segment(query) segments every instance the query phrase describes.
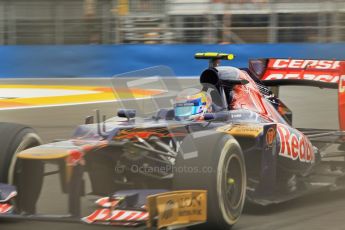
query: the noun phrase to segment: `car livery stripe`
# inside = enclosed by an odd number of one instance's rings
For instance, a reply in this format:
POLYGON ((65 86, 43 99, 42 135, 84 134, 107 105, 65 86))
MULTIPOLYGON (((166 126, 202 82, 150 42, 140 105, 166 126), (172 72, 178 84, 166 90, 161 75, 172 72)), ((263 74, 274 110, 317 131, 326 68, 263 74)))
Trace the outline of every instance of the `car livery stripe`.
POLYGON ((138 212, 134 213, 134 212, 130 214, 130 215, 125 219, 129 221, 132 220, 137 220, 138 218, 142 213, 143 212, 138 212))
POLYGON ((118 221, 122 220, 129 221, 143 221, 147 220, 148 216, 148 213, 143 211, 125 211, 125 213, 121 215, 123 216, 116 215, 118 216, 112 215, 114 216, 109 219, 112 221, 118 221))
POLYGON ((146 221, 148 218, 148 212, 142 211, 136 211, 118 210, 110 211, 112 210, 105 208, 107 209, 99 209, 94 212, 90 215, 81 219, 83 221, 90 224, 92 223, 99 222, 116 222, 118 221, 126 223, 127 221, 130 222, 137 222, 135 221, 141 222, 146 221))
POLYGON ((114 211, 113 211, 112 215, 108 220, 114 221, 119 219, 117 218, 119 218, 126 212, 122 211, 116 211, 118 210, 114 211))
POLYGON ((119 221, 128 220, 127 218, 133 217, 131 216, 135 214, 131 211, 125 211, 122 215, 116 218, 111 218, 112 221, 119 221))
POLYGON ((0 203, 0 214, 5 214, 10 212, 13 208, 13 206, 7 203, 0 203))
POLYGON ((95 203, 100 206, 104 208, 114 207, 120 202, 117 200, 112 200, 108 197, 106 197, 98 199, 95 203))
POLYGON ((109 209, 99 209, 93 212, 93 213, 86 217, 82 218, 82 222, 83 221, 87 223, 92 223, 98 220, 106 220, 109 216, 111 212, 111 210, 109 209))

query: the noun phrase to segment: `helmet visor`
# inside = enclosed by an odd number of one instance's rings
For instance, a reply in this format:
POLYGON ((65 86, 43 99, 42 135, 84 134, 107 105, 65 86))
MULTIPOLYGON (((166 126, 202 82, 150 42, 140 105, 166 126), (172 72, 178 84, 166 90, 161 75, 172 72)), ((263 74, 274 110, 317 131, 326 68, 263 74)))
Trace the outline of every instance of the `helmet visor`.
POLYGON ((197 107, 192 105, 188 106, 176 106, 175 109, 175 116, 179 117, 183 117, 190 116, 196 114, 196 111, 197 107))
POLYGON ((187 117, 193 115, 198 114, 202 112, 202 108, 203 103, 202 103, 200 98, 199 98, 192 101, 190 101, 183 103, 176 103, 175 106, 175 116, 178 117, 187 117))

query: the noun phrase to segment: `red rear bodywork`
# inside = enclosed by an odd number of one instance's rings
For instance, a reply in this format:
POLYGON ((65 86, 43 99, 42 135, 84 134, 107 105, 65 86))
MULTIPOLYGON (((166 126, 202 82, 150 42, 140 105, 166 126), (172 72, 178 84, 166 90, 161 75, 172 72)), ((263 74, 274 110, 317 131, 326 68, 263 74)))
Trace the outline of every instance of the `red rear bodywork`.
POLYGON ((256 84, 250 76, 243 71, 243 72, 240 73, 240 78, 249 81, 249 84, 243 85, 236 85, 233 90, 233 96, 232 100, 231 105, 230 104, 231 109, 245 109, 259 113, 261 115, 271 121, 272 121, 276 120, 271 116, 271 114, 266 107, 266 104, 256 84))
POLYGON ((342 63, 341 68, 341 73, 339 81, 338 98, 339 117, 340 129, 344 131, 345 131, 345 63, 342 63))
POLYGON ((345 131, 345 61, 333 60, 315 60, 293 59, 259 59, 250 61, 250 70, 262 80, 264 84, 269 86, 290 85, 298 85, 317 86, 323 88, 331 88, 338 89, 338 100, 339 122, 339 126, 340 130, 345 131))
POLYGON ((240 78, 248 81, 250 84, 242 85, 238 85, 234 86, 233 91, 233 97, 230 106, 231 109, 246 109, 255 112, 259 114, 269 122, 276 122, 286 124, 286 122, 272 105, 266 100, 265 100, 260 91, 259 87, 254 80, 250 77, 246 71, 240 71, 240 78))

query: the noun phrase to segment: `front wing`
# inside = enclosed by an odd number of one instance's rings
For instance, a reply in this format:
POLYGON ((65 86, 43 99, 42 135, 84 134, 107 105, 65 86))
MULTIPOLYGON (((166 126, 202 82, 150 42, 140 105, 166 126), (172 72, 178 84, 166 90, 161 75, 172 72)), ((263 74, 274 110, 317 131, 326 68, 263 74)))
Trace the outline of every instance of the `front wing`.
MULTIPOLYGON (((124 191, 119 191, 107 197, 100 198, 95 202, 98 207, 94 212, 87 216, 79 219, 86 224, 99 224, 106 225, 127 226, 132 227, 145 225, 150 228, 155 228, 159 229, 169 227, 184 227, 207 222, 207 192, 204 190, 181 190, 177 191, 155 190, 128 190, 124 191)), ((14 187, 6 184, 0 184, 0 198, 0 218, 8 218, 20 220, 33 220, 65 222, 77 221, 77 220, 67 216, 51 216, 37 215, 23 216, 14 213, 15 208, 12 202, 17 194, 14 187), (6 211, 1 212, 6 207, 6 211)))
POLYGON ((13 204, 14 198, 16 197, 17 193, 15 187, 10 185, 0 183, 0 215, 13 213, 15 208, 13 204))

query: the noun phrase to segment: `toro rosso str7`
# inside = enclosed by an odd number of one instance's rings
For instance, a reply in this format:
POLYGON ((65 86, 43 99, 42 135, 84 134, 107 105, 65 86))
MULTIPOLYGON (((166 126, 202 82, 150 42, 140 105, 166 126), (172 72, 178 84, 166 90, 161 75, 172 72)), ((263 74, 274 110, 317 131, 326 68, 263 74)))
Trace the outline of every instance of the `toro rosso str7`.
MULTIPOLYGON (((69 214, 75 219, 81 218, 80 201, 84 193, 83 174, 88 173, 91 182, 92 194, 100 196, 96 203, 98 207, 92 214, 82 218, 83 222, 94 224, 108 224, 133 226, 146 223, 150 227, 188 226, 198 224, 215 229, 227 229, 236 223, 241 215, 245 201, 262 205, 282 202, 305 194, 323 189, 339 189, 344 188, 345 177, 343 156, 345 156, 345 62, 333 60, 259 59, 250 61, 248 67, 241 69, 229 66, 219 66, 220 60, 231 60, 233 55, 218 53, 196 53, 195 59, 209 59, 209 67, 200 74, 200 96, 206 91, 212 100, 212 109, 205 111, 201 119, 179 119, 176 108, 180 105, 165 104, 166 108, 162 106, 149 118, 140 118, 133 109, 119 109, 117 117, 101 121, 99 111, 95 120, 93 116, 87 118, 85 124, 78 127, 71 139, 39 146, 20 152, 17 156, 16 170, 14 174, 18 195, 0 201, 5 204, 16 198, 16 206, 11 215, 22 215, 29 214, 37 217, 36 206, 45 173, 43 165, 48 162, 59 166, 62 190, 69 195, 69 214), (271 88, 283 85, 301 85, 338 89, 340 130, 298 129, 292 127, 292 111, 272 93, 271 88)), ((147 76, 150 71, 153 78, 161 75, 149 69, 132 75, 138 77, 147 76)), ((188 104, 192 107, 197 103, 207 104, 205 96, 188 104)), ((14 193, 14 188, 1 185, 0 189, 12 188, 14 193)), ((155 104, 160 104, 164 98, 160 98, 155 104)))

